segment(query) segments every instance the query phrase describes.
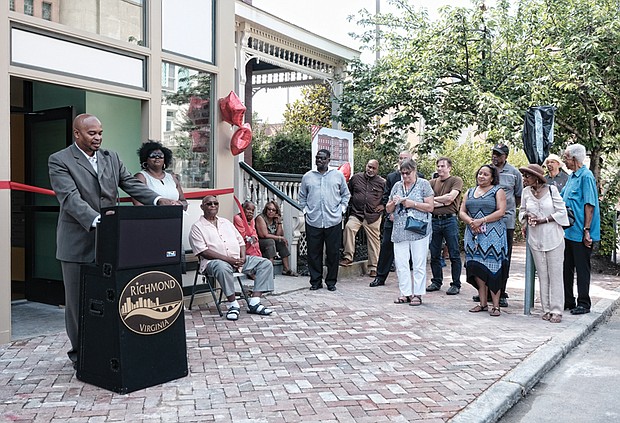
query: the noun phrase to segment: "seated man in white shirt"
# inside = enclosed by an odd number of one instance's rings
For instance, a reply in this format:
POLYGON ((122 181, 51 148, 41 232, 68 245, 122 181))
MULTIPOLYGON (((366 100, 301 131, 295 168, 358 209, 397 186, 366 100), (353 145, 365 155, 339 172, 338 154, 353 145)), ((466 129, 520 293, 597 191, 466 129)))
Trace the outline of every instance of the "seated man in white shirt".
POLYGON ((269 315, 273 312, 261 304, 260 299, 263 292, 272 291, 274 286, 273 279, 273 267, 271 261, 265 258, 246 255, 245 250, 245 242, 235 227, 229 220, 217 216, 219 209, 219 203, 216 196, 209 195, 203 198, 201 206, 204 214, 193 225, 190 232, 190 243, 194 252, 200 259, 199 272, 214 276, 221 284, 228 301, 228 308, 226 316, 227 320, 237 320, 240 313, 240 306, 235 296, 234 279, 233 274, 236 270, 248 274, 255 274, 254 286, 251 297, 248 302, 248 313, 264 316, 269 315))

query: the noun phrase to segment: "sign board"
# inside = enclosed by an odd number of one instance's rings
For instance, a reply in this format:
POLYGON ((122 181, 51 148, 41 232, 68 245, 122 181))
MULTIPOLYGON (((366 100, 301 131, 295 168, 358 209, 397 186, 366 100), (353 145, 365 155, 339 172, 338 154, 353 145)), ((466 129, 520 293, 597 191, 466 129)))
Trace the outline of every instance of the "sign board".
POLYGON ((354 154, 353 143, 353 133, 334 129, 321 127, 312 125, 312 145, 311 168, 314 169, 316 167, 314 158, 319 150, 325 149, 331 152, 331 159, 329 165, 330 168, 337 168, 348 161, 353 170, 353 158, 354 154))

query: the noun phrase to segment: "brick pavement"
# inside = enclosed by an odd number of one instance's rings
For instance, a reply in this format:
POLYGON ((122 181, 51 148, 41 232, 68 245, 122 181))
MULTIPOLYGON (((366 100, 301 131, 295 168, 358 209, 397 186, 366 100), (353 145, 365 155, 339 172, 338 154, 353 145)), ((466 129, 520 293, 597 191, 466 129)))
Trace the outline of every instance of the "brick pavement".
MULTIPOLYGON (((397 291, 395 276, 391 274, 386 287, 368 288, 369 277, 341 279, 336 292, 300 290, 270 297, 265 300, 277 313, 267 318, 242 313, 239 322, 229 322, 217 316, 214 307, 201 306, 185 313, 190 371, 188 377, 125 395, 121 395, 79 382, 65 355, 69 343, 64 333, 21 340, 0 347, 0 417, 1 421, 56 422, 170 422, 223 421, 246 422, 401 422, 410 421, 443 422, 450 419, 551 339, 576 322, 579 317, 565 315, 562 324, 552 325, 541 320, 539 303, 531 316, 523 315, 522 293, 523 277, 523 248, 517 246, 509 285, 510 305, 498 319, 483 313, 468 313, 475 290, 465 283, 459 296, 446 296, 444 290, 426 295, 421 307, 393 304, 397 291)), ((618 278, 594 275, 592 294, 594 300, 617 296, 618 278)), ((307 278, 300 278, 300 287, 307 285, 307 278)))

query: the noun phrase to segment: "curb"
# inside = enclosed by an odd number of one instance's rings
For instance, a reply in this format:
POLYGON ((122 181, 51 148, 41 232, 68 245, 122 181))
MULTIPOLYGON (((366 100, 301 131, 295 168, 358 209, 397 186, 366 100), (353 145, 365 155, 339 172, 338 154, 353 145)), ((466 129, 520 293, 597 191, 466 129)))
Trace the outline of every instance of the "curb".
POLYGON ((447 421, 454 423, 493 423, 497 421, 511 408, 519 401, 565 356, 599 325, 605 321, 620 304, 620 288, 615 290, 615 299, 603 299, 597 302, 592 308, 591 313, 584 315, 574 324, 560 333, 538 349, 463 409, 456 415, 447 421))

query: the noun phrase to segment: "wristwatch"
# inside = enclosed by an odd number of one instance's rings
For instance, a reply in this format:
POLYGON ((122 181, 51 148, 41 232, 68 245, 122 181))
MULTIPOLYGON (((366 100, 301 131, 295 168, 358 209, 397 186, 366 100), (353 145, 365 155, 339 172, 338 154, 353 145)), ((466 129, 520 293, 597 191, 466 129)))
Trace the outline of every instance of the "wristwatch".
POLYGON ((584 227, 583 230, 585 231, 589 231, 590 229, 590 227, 584 227))

